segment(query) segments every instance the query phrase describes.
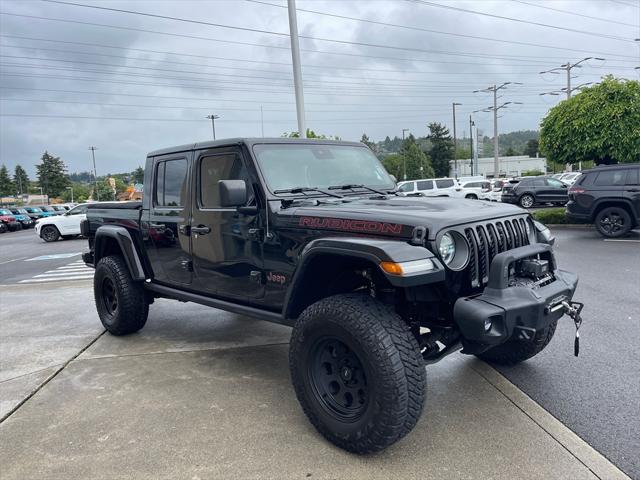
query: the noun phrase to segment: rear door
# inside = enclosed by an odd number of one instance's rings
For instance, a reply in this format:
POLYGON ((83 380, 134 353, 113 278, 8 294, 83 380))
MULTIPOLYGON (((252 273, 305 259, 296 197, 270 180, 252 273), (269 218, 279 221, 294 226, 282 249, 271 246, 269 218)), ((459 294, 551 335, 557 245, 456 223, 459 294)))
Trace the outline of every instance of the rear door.
POLYGON ((434 188, 433 184, 433 180, 421 180, 416 182, 415 181, 417 191, 422 193, 428 196, 432 196, 434 188))
POLYGON ((455 196, 456 192, 455 191, 455 182, 453 179, 449 179, 445 178, 446 179, 435 179, 435 188, 436 186, 435 195, 438 196, 455 196))
POLYGON ((156 157, 153 162, 152 188, 153 188, 147 229, 148 245, 147 249, 149 260, 153 269, 155 281, 178 286, 191 284, 192 280, 191 245, 188 229, 190 222, 190 210, 191 206, 188 184, 192 152, 187 152, 156 157))
POLYGON ((627 173, 625 185, 625 190, 624 194, 625 198, 629 199, 633 205, 635 210, 636 218, 640 218, 640 168, 637 167, 627 170, 627 173))
POLYGON ((199 153, 194 162, 194 180, 193 216, 191 225, 194 266, 198 290, 211 293, 220 296, 249 302, 264 295, 264 277, 262 269, 262 241, 258 215, 246 215, 238 213, 236 208, 221 207, 218 182, 222 180, 245 180, 247 187, 247 205, 255 205, 255 196, 242 152, 238 147, 222 147, 207 150, 199 153))

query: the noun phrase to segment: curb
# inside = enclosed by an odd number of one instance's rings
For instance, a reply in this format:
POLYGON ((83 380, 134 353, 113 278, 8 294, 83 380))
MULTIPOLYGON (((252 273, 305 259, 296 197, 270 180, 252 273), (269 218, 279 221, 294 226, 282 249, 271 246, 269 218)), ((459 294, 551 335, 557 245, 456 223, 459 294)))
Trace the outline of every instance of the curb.
POLYGON ((558 228, 563 229, 561 228, 572 229, 595 229, 594 225, 590 224, 545 224, 547 227, 552 228, 558 228))
POLYGON ((597 477, 602 480, 632 480, 628 476, 571 430, 489 365, 478 360, 471 363, 471 368, 499 391, 536 424, 547 433, 597 477))

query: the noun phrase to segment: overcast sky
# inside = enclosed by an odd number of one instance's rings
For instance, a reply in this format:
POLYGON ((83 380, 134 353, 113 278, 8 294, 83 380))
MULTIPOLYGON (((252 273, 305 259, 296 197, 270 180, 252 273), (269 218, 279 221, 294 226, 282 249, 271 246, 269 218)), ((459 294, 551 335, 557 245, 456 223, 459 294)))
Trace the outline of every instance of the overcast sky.
MULTIPOLYGON (((216 137, 263 136, 280 136, 283 132, 297 130, 286 5, 284 0, 119 1, 71 0, 78 3, 173 17, 241 28, 231 28, 33 0, 0 0, 0 162, 12 170, 19 162, 32 175, 44 149, 63 158, 71 172, 91 169, 89 146, 95 145, 98 175, 129 171, 142 164, 148 150, 212 138, 209 114, 217 114, 216 137)), ((375 141, 401 134, 404 127, 417 136, 425 135, 427 122, 438 121, 452 127, 451 102, 457 102, 457 136, 468 136, 470 112, 491 105, 492 95, 472 91, 508 81, 524 83, 501 91, 499 102, 523 102, 500 111, 499 132, 537 128, 547 109, 565 96, 539 96, 543 92, 558 90, 566 85, 566 74, 542 74, 538 72, 590 56, 607 58, 603 61, 592 60, 573 70, 572 86, 598 81, 604 74, 639 79, 640 43, 640 0, 530 0, 464 1, 446 0, 344 1, 298 0, 298 21, 308 126, 317 132, 357 141, 365 131, 375 141)), ((493 136, 492 113, 476 113, 473 118, 486 135, 493 136)))

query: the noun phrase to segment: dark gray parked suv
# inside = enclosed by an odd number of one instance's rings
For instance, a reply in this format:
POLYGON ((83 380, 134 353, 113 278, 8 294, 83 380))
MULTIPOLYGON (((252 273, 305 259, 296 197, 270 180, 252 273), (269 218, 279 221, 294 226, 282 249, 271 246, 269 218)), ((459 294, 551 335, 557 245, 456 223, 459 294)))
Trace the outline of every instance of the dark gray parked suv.
POLYGON ((619 237, 628 233, 631 229, 640 225, 640 164, 623 164, 619 165, 604 166, 585 171, 569 190, 569 201, 567 205, 567 215, 571 220, 593 222, 600 233, 606 237, 619 237))
POLYGON ((555 203, 563 205, 568 201, 567 185, 554 178, 542 176, 526 177, 522 178, 517 182, 509 182, 503 187, 502 194, 502 202, 517 204, 524 208, 530 208, 536 204, 545 203, 555 203))

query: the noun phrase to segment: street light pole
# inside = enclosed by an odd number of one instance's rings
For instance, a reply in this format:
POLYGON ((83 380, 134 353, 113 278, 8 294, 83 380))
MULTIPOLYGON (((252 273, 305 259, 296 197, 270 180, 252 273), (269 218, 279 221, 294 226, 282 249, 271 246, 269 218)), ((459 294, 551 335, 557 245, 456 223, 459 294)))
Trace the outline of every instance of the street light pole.
POLYGON ((95 158, 95 150, 98 149, 94 146, 92 146, 88 148, 91 151, 93 163, 94 171, 94 178, 95 190, 96 196, 98 201, 100 201, 97 179, 97 174, 95 158))
POLYGON ((470 113, 469 117, 470 135, 470 164, 471 176, 473 176, 473 157, 474 159, 473 150, 474 150, 473 145, 473 125, 472 116, 470 113))
POLYGON ((452 103, 453 111, 453 126, 454 148, 454 176, 457 180, 458 175, 457 152, 457 147, 456 124, 456 106, 460 106, 463 104, 454 102, 452 103))
POLYGON ((74 203, 74 200, 73 187, 67 187, 71 192, 71 203, 74 203))
POLYGON ((213 138, 214 142, 216 140, 215 125, 215 119, 219 119, 220 117, 219 115, 211 114, 205 117, 209 119, 210 119, 212 123, 212 130, 213 138))
POLYGON ((300 57, 300 53, 298 33, 296 7, 295 0, 288 0, 288 10, 290 33, 291 49, 294 80, 294 85, 296 105, 298 129, 300 138, 306 138, 305 109, 300 57))
MULTIPOLYGON (((567 75, 566 96, 567 100, 571 98, 572 91, 581 88, 577 87, 573 89, 571 87, 571 70, 574 68, 582 68, 581 65, 584 62, 591 60, 605 61, 605 58, 597 57, 586 57, 573 64, 569 61, 567 63, 555 68, 545 71, 540 72, 541 75, 547 73, 558 74, 560 71, 565 70, 567 75)), ((549 94, 554 94, 554 92, 549 92, 549 94)))

